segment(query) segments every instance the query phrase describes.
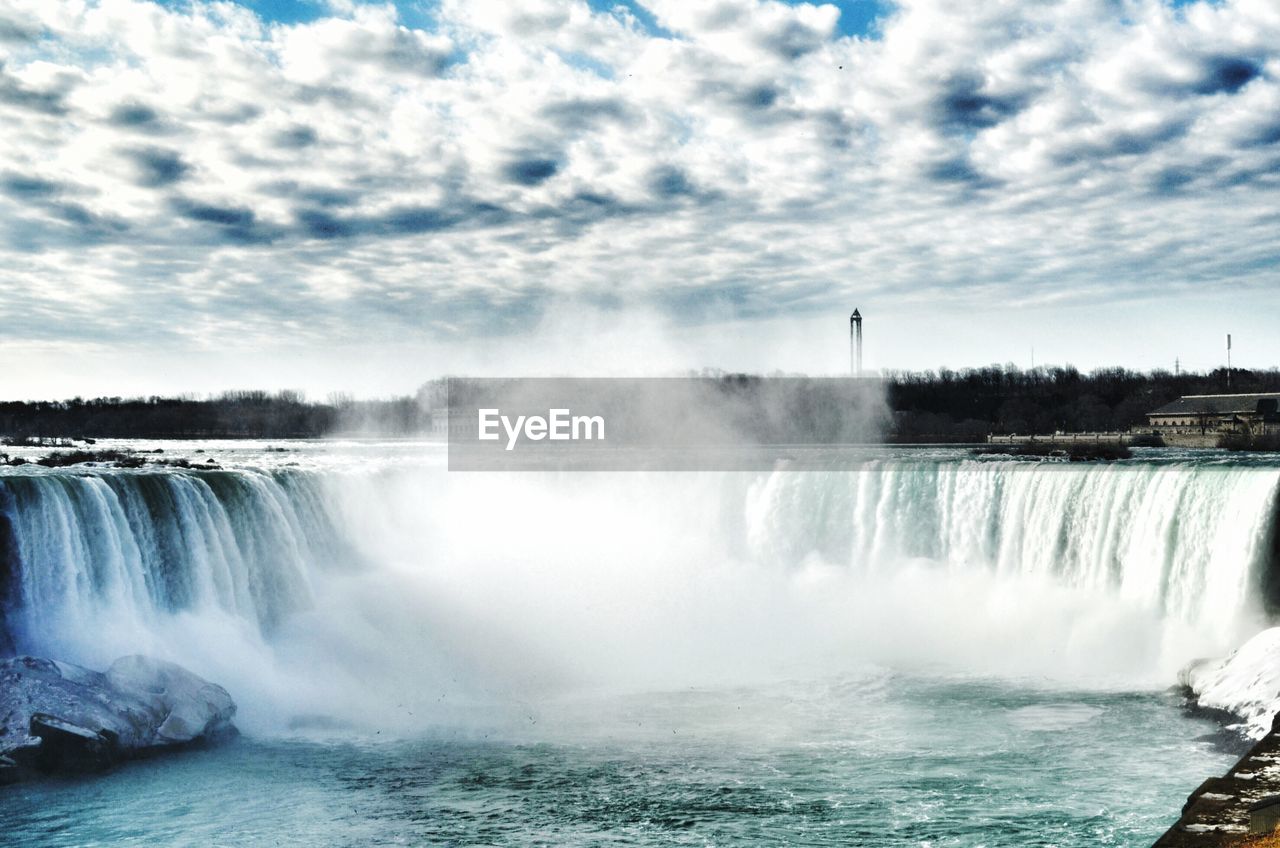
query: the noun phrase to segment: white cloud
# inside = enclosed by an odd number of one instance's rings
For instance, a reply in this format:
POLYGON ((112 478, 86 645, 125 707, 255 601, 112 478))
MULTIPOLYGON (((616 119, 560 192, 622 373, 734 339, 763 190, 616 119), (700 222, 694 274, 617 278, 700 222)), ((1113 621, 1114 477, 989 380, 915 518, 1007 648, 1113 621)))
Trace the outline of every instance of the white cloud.
POLYGON ((433 32, 410 28, 391 6, 335 2, 332 16, 297 25, 272 24, 229 2, 167 7, 137 0, 56 3, 0 0, 0 71, 0 310, 7 344, 147 345, 185 350, 247 348, 281 336, 302 347, 413 333, 460 339, 516 327, 567 296, 603 308, 654 308, 685 321, 838 311, 852 297, 974 307, 1007 301, 1131 300, 1211 286, 1256 290, 1276 285, 1275 199, 1280 170, 1280 12, 1267 0, 1228 0, 1173 9, 1158 0, 956 3, 945 0, 904 0, 873 39, 840 37, 835 7, 753 0, 647 2, 660 30, 652 33, 626 10, 592 11, 582 0, 442 1, 433 32))

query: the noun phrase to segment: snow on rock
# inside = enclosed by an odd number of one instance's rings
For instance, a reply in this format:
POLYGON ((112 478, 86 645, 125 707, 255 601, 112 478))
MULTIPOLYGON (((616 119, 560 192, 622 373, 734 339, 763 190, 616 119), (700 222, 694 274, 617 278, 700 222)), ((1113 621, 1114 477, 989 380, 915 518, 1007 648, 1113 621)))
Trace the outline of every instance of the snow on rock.
POLYGON ((1225 659, 1215 660, 1202 659, 1194 661, 1179 672, 1179 682, 1193 692, 1198 707, 1225 711, 1239 717, 1244 723, 1239 729, 1256 739, 1264 736, 1271 730, 1273 717, 1280 709, 1280 627, 1274 627, 1257 634, 1225 659))

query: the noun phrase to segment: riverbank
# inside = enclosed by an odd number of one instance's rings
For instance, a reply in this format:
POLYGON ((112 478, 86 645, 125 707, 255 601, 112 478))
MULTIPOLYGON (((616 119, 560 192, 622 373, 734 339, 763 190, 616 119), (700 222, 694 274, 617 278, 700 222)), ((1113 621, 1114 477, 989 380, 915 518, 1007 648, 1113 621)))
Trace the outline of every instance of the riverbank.
POLYGON ((1224 776, 1207 779, 1190 794, 1176 823, 1154 843, 1153 848, 1222 848, 1242 845, 1244 838, 1250 835, 1252 817, 1254 831, 1280 812, 1280 722, 1276 722, 1270 731, 1251 748, 1224 776), (1269 806, 1269 799, 1277 801, 1277 806, 1269 806))
POLYGON ((1190 794, 1177 822, 1155 843, 1155 848, 1211 848, 1240 845, 1246 836, 1269 836, 1280 826, 1280 664, 1280 628, 1271 628, 1258 633, 1223 660, 1194 660, 1179 673, 1179 681, 1190 704, 1201 714, 1217 717, 1227 724, 1225 732, 1237 732, 1256 741, 1222 777, 1208 778, 1190 794))

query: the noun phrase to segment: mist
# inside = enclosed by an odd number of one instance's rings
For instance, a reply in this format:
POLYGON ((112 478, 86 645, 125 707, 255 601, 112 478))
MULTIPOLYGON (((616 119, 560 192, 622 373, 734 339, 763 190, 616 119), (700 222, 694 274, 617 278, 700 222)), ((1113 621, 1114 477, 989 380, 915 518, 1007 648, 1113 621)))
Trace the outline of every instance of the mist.
MULTIPOLYGON (((1036 685, 1083 688, 1163 687, 1187 657, 1221 652, 1262 620, 1248 589, 1269 532, 1274 469, 1241 469, 1231 480, 1211 470, 1164 476, 1158 488, 1141 476, 1102 468, 1033 471, 972 462, 950 469, 941 481, 929 466, 874 465, 861 472, 690 473, 444 473, 438 454, 425 465, 251 477, 253 501, 240 506, 223 494, 198 509, 166 494, 177 520, 204 527, 202 541, 168 566, 195 593, 178 608, 159 607, 125 579, 147 569, 122 541, 68 560, 56 549, 24 552, 31 614, 21 621, 22 647, 95 667, 125 653, 146 652, 177 661, 235 691, 243 727, 252 733, 383 732, 528 733, 531 721, 550 729, 566 699, 854 675, 879 667, 911 672, 1024 679, 1036 685), (66 560, 121 575, 93 588, 57 571, 66 560), (1081 501, 1082 514, 1065 517, 1048 506, 1082 487, 1112 494, 1081 501), (1166 504, 1184 503, 1180 545, 1169 542, 1166 504), (1064 520, 1087 529, 1067 550, 1053 544, 1064 520), (252 562, 217 553, 236 546, 257 551, 252 562), (1214 592, 1203 591, 1210 563, 1218 563, 1214 592), (994 523, 1005 528, 994 539, 971 531, 994 523), (1122 521, 1102 520, 1113 503, 1124 504, 1122 521)), ((101 486, 95 500, 73 494, 72 483, 36 487, 19 515, 62 515, 76 527, 109 520, 122 540, 146 517, 126 497, 115 506, 101 486)))

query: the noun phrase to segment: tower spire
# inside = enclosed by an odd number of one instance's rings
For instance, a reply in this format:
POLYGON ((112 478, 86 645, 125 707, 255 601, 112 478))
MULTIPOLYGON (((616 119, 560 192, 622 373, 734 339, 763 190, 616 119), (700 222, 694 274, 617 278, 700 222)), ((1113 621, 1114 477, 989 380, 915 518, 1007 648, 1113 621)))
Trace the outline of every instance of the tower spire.
POLYGON ((851 347, 851 375, 857 377, 862 377, 862 316, 856 307, 850 317, 851 347))
POLYGON ((1226 336, 1226 352, 1227 362, 1226 383, 1228 391, 1230 391, 1231 385, 1231 374, 1232 370, 1231 361, 1232 339, 1231 335, 1229 332, 1226 336))

